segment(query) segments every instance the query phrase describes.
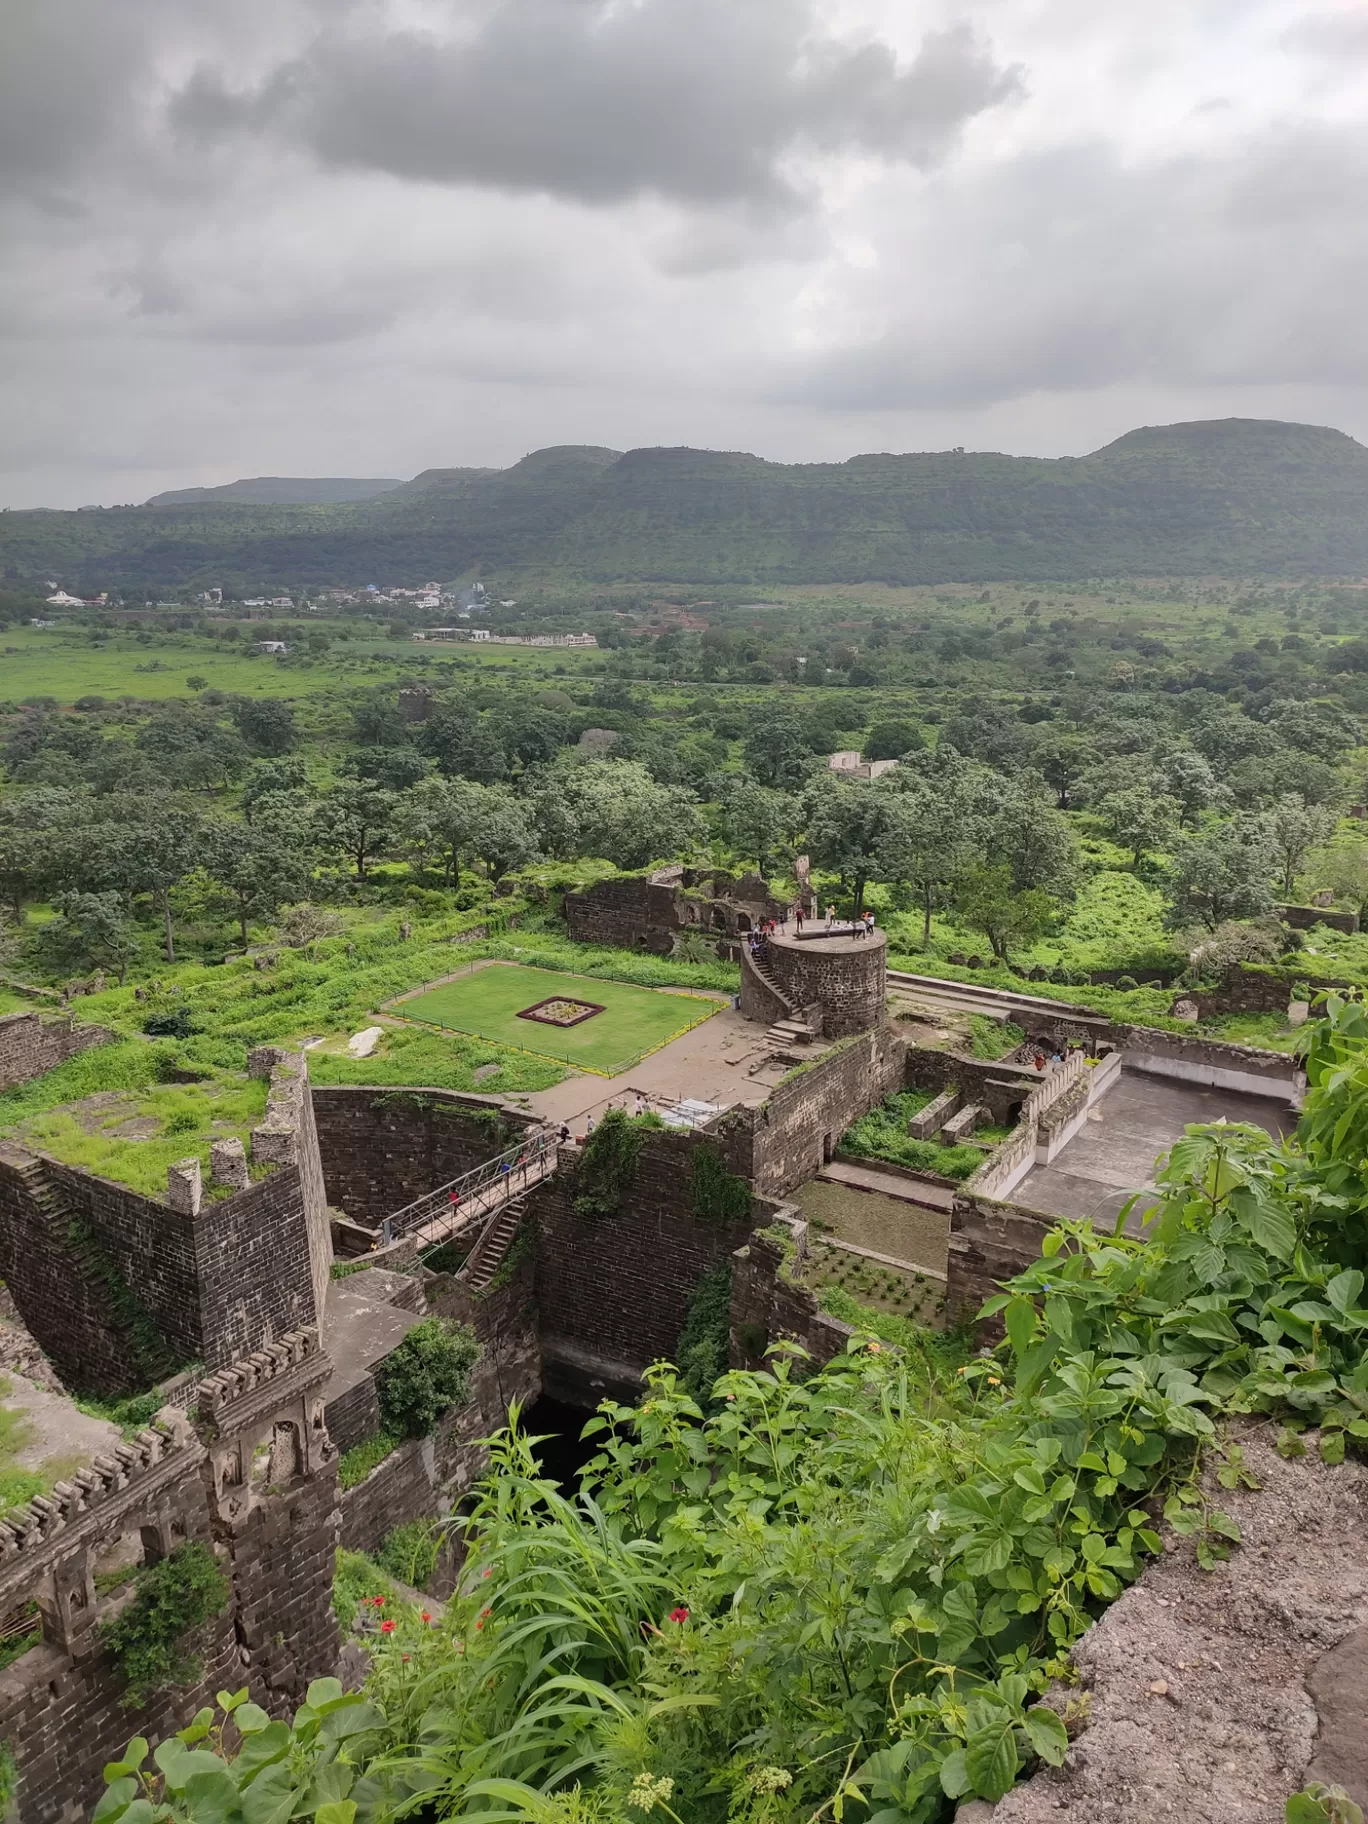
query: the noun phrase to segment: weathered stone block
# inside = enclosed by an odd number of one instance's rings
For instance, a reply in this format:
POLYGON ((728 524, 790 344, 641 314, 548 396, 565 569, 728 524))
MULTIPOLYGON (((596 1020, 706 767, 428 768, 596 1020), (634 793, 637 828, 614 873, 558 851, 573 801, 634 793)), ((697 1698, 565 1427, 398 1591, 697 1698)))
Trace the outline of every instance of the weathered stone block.
POLYGON ((242 1140, 234 1136, 211 1143, 211 1180, 216 1184, 236 1189, 246 1189, 249 1182, 248 1166, 245 1148, 242 1140))
POLYGON ((199 1213, 202 1202, 202 1181, 200 1160, 195 1156, 177 1162, 167 1168, 167 1201, 170 1207, 179 1213, 193 1216, 199 1213))

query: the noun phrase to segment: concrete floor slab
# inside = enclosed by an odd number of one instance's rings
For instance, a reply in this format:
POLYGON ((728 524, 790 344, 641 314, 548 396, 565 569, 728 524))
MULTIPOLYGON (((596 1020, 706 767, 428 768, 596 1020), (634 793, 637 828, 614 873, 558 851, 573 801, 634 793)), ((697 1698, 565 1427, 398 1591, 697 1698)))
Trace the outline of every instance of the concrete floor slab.
POLYGON ((1114 1219, 1131 1194, 1148 1192, 1137 1208, 1137 1217, 1154 1204, 1154 1164, 1191 1125, 1225 1121, 1255 1125, 1279 1138, 1295 1128, 1296 1112, 1277 1099, 1187 1084, 1124 1069, 1114 1088, 1089 1109, 1087 1122, 1047 1166, 1035 1165, 1012 1193, 1011 1202, 1039 1212, 1077 1218, 1090 1215, 1100 1223, 1114 1219))
POLYGON ((582 1135, 589 1117, 597 1121, 610 1106, 633 1108, 637 1094, 645 1095, 654 1107, 691 1098, 720 1105, 757 1105, 766 1099, 789 1066, 775 1060, 763 1027, 744 1018, 736 1009, 726 1008, 616 1078, 576 1076, 550 1088, 515 1098, 543 1119, 569 1125, 574 1135, 582 1135))
MULTIPOLYGON (((329 1403, 361 1381, 374 1364, 395 1348, 412 1327, 422 1320, 422 1314, 388 1303, 369 1290, 359 1290, 349 1278, 330 1282, 328 1291, 324 1345, 335 1367, 324 1396, 329 1403)), ((371 1281, 376 1286, 390 1275, 366 1272, 352 1277, 371 1281)))

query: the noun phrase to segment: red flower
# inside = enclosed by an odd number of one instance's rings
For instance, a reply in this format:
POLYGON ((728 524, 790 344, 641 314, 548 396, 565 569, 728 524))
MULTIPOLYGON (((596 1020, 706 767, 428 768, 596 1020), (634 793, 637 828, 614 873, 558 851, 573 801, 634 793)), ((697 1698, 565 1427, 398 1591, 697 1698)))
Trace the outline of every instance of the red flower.
POLYGON ((481 1617, 487 1617, 492 1613, 492 1609, 489 1607, 485 1607, 481 1612, 481 1617))
POLYGON ((371 1599, 374 1606, 378 1608, 383 1607, 386 1599, 383 1595, 376 1595, 371 1599))
POLYGON ((430 1612, 424 1610, 421 1614, 421 1618, 424 1623, 430 1623, 432 1619, 430 1612))
POLYGON ((488 1579, 492 1574, 492 1566, 486 1566, 482 1573, 482 1579, 488 1579))
POLYGON ((674 1623, 683 1624, 689 1619, 689 1611, 687 1607, 679 1606, 670 1611, 669 1619, 674 1623))
POLYGON ((380 1628, 381 1633, 390 1633, 394 1631, 396 1623, 392 1620, 381 1621, 380 1628))
POLYGON ((477 1631, 483 1630, 484 1620, 482 1617, 476 1621, 476 1627, 477 1631))

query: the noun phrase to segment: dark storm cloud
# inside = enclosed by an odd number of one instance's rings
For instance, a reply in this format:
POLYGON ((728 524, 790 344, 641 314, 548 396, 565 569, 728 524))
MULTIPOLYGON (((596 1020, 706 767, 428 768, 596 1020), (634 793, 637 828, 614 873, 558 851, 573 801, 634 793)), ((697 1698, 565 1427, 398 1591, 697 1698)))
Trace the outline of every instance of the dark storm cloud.
POLYGON ((85 163, 124 128, 146 60, 146 31, 121 5, 90 6, 87 0, 42 0, 42 5, 22 2, 7 6, 0 32, 0 172, 10 199, 22 196, 65 213, 78 206, 66 189, 85 163))
POLYGON ((793 205, 797 193, 784 161, 807 152, 869 154, 926 168, 944 156, 967 120, 1019 92, 1020 73, 1001 65, 967 25, 928 34, 905 65, 885 42, 838 40, 822 27, 820 0, 642 0, 633 6, 586 0, 506 0, 454 41, 405 32, 330 32, 248 92, 235 92, 211 68, 199 71, 175 102, 175 119, 192 135, 271 127, 332 165, 380 170, 402 178, 538 191, 605 205, 648 192, 695 205, 740 200, 768 207, 793 205))
POLYGON ((1221 157, 1194 155, 1131 168, 1098 142, 1024 158, 947 186, 936 210, 911 221, 876 275, 855 275, 898 302, 882 332, 829 351, 778 390, 785 399, 845 411, 991 405, 1032 393, 1063 393, 1121 385, 1368 385, 1368 321, 1360 304, 1368 284, 1368 242, 1353 228, 1368 179, 1368 143, 1355 129, 1309 128, 1234 146, 1221 157))

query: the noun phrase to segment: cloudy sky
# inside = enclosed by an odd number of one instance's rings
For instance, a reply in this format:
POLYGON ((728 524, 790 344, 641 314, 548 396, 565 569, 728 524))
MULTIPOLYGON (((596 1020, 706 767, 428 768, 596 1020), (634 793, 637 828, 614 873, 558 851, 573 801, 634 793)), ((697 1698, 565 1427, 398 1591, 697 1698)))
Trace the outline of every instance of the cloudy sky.
POLYGON ((1368 11, 1358 0, 523 0, 7 0, 0 51, 0 505, 136 501, 159 489, 258 474, 409 475, 426 466, 501 465, 548 443, 707 444, 797 461, 953 445, 1043 454, 1082 453, 1138 423, 1237 414, 1328 422, 1368 440, 1368 11))

